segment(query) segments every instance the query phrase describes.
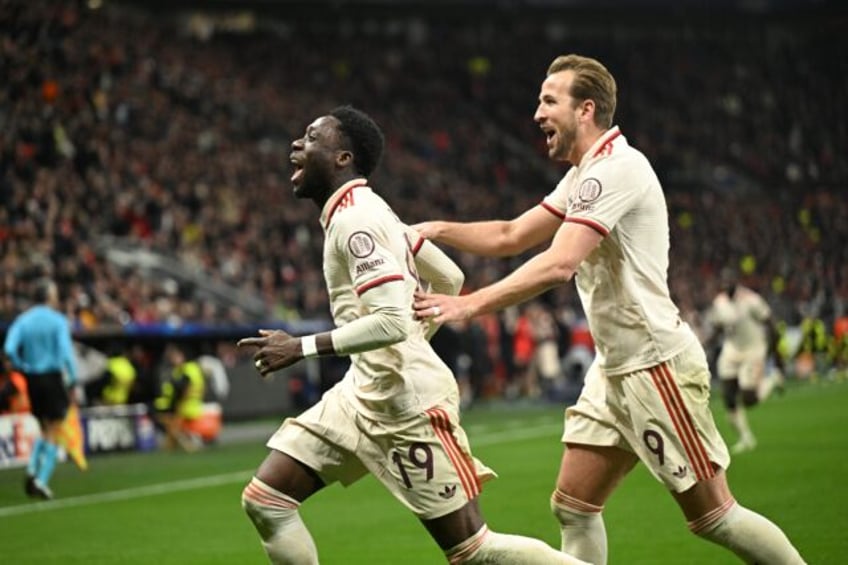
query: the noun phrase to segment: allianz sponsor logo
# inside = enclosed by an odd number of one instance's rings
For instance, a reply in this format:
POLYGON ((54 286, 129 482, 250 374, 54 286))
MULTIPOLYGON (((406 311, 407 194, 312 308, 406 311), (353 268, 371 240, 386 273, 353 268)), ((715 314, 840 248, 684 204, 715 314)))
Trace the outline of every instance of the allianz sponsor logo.
POLYGON ((377 259, 365 261, 356 265, 356 274, 358 275, 370 270, 371 270, 384 264, 385 260, 381 258, 377 258, 377 259))
POLYGON ((584 212, 591 211, 595 208, 594 204, 579 202, 570 202, 568 209, 570 215, 577 212, 584 212))

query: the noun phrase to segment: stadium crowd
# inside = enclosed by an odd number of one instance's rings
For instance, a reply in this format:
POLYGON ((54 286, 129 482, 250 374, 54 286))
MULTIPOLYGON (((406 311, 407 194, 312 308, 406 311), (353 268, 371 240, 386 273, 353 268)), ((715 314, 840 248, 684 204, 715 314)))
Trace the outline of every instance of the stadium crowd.
MULTIPOLYGON (((386 127, 388 155, 372 182, 408 223, 432 219, 510 218, 541 200, 561 175, 544 159, 544 139, 531 119, 540 77, 552 56, 567 51, 595 55, 610 64, 623 94, 615 123, 653 161, 666 188, 672 224, 671 292, 693 322, 715 294, 718 270, 735 263, 788 324, 819 318, 828 327, 848 313, 848 109, 848 62, 837 23, 768 20, 737 34, 739 22, 719 26, 672 22, 658 32, 596 20, 577 23, 551 19, 498 17, 463 23, 412 18, 382 21, 351 15, 336 21, 256 23, 252 32, 214 32, 187 15, 154 16, 139 8, 105 6, 94 11, 81 2, 1 1, 0 76, 0 318, 5 324, 28 305, 34 280, 46 274, 60 282, 65 311, 81 330, 158 322, 243 323, 250 317, 238 308, 194 296, 189 288, 147 277, 139 270, 112 264, 103 252, 112 237, 177 258, 184 267, 265 301, 268 320, 316 319, 329 315, 320 264, 322 235, 307 206, 290 195, 288 148, 306 118, 346 101, 365 109, 386 127)), ((457 254, 472 289, 503 276, 519 259, 491 260, 457 254)), ((544 297, 564 336, 580 325, 576 294, 563 288, 544 297)), ((524 311, 497 320, 474 322, 490 336, 513 333, 524 311)))

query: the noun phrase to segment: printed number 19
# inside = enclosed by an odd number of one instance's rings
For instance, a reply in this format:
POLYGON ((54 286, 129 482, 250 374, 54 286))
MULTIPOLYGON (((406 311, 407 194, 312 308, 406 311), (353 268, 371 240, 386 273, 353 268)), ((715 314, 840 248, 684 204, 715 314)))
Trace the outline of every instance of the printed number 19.
MULTIPOLYGON (((408 459, 412 465, 425 471, 425 480, 430 481, 433 477, 433 454, 431 449, 427 444, 421 443, 414 443, 410 445, 407 455, 408 459), (420 456, 423 452, 423 458, 420 456)), ((391 456, 393 461, 397 467, 406 488, 414 488, 403 462, 403 457, 400 452, 394 451, 391 456)))

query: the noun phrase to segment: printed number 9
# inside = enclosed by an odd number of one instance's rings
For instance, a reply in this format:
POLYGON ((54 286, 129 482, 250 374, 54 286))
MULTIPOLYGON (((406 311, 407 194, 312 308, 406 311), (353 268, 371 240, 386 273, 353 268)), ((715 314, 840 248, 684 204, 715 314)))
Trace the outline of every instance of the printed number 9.
POLYGON ((643 434, 643 440, 648 450, 656 455, 658 458, 660 465, 664 465, 664 442, 662 436, 657 432, 653 430, 646 430, 643 434))

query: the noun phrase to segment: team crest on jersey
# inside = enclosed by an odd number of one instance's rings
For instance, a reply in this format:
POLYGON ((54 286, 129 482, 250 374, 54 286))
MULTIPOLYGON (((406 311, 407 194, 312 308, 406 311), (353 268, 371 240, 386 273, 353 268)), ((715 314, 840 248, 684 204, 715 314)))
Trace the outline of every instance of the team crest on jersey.
POLYGON ((599 180, 595 178, 586 178, 580 185, 578 191, 578 196, 581 201, 586 203, 595 201, 599 198, 602 192, 602 186, 599 180))
POLYGON ((348 244, 350 250, 353 255, 358 258, 364 258, 372 254, 375 248, 375 244, 373 239, 369 233, 359 231, 352 234, 349 239, 348 244))

